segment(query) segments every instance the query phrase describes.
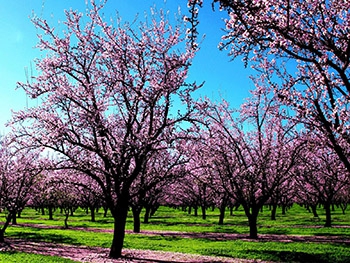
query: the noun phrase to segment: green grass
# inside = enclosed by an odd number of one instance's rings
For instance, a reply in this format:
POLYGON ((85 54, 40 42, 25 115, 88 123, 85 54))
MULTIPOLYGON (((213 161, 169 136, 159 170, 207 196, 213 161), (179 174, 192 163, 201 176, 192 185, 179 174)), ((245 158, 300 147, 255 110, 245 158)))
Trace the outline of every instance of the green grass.
MULTIPOLYGON (((208 210, 207 220, 203 220, 200 215, 196 217, 180 210, 176 210, 166 207, 161 207, 151 219, 149 224, 142 224, 140 229, 146 230, 184 231, 187 232, 213 232, 230 233, 249 234, 247 219, 242 209, 235 211, 233 216, 229 216, 228 211, 224 221, 224 225, 220 226, 217 224, 218 220, 218 210, 213 211, 208 210)), ((350 228, 323 228, 325 217, 323 209, 319 209, 320 220, 315 220, 312 215, 303 208, 295 204, 290 210, 288 210, 286 215, 277 214, 277 220, 274 221, 270 220, 270 212, 267 208, 259 215, 258 222, 258 230, 260 234, 272 234, 315 235, 325 234, 330 235, 350 235, 350 228)), ((111 216, 104 218, 102 212, 96 214, 96 222, 90 222, 90 215, 86 215, 84 211, 78 209, 73 217, 69 217, 68 224, 72 227, 97 228, 113 229, 113 220, 111 216)), ((54 220, 49 220, 47 215, 42 216, 40 213, 32 209, 26 209, 22 215, 22 218, 18 218, 18 223, 27 223, 48 225, 64 227, 64 216, 57 211, 54 215, 54 220)), ((333 224, 339 226, 350 226, 350 212, 343 215, 339 208, 333 214, 333 224)), ((125 229, 133 230, 133 221, 130 212, 125 229)))
POLYGON ((20 263, 18 262, 25 263, 39 262, 44 263, 73 263, 78 261, 76 261, 71 260, 62 258, 54 256, 46 256, 37 254, 25 253, 12 251, 10 252, 1 252, 0 255, 0 263, 20 263))
MULTIPOLYGON (((289 242, 291 243, 234 240, 230 241, 218 241, 201 238, 182 238, 178 236, 150 236, 139 234, 127 234, 125 238, 125 248, 160 250, 207 255, 213 255, 230 257, 288 262, 292 261, 301 262, 350 262, 350 246, 344 244, 305 242, 289 242)), ((319 236, 339 236, 350 239, 350 228, 344 226, 350 226, 350 218, 348 214, 344 215, 338 210, 333 212, 334 224, 341 227, 324 228, 324 215, 322 209, 319 209, 320 220, 314 220, 311 214, 304 209, 296 205, 284 215, 278 214, 276 221, 270 221, 270 212, 267 208, 259 215, 258 226, 259 234, 277 234, 319 236)), ((220 226, 217 224, 218 218, 218 211, 208 211, 208 215, 206 220, 201 219, 200 215, 196 217, 180 210, 176 210, 162 206, 151 219, 149 224, 142 224, 141 230, 181 231, 202 233, 207 232, 230 233, 249 234, 247 220, 242 210, 235 211, 233 216, 226 216, 224 225, 220 226)), ((6 235, 10 237, 28 238, 42 241, 91 246, 110 247, 113 234, 107 233, 99 233, 69 229, 63 229, 63 216, 56 212, 54 216, 55 220, 48 220, 48 215, 44 216, 32 209, 27 209, 22 213, 22 218, 18 218, 18 223, 29 223, 59 226, 55 229, 43 229, 32 227, 9 227, 6 235)), ((77 227, 113 229, 113 221, 111 217, 103 218, 102 214, 97 214, 95 223, 90 222, 90 216, 85 214, 82 210, 78 210, 73 217, 69 217, 69 225, 77 227)), ((127 229, 132 229, 132 218, 128 217, 127 229)))
MULTIPOLYGON (((221 256, 241 258, 280 261, 298 261, 304 258, 308 258, 307 262, 350 262, 349 257, 350 250, 348 246, 339 244, 328 244, 296 242, 289 243, 244 241, 240 240, 228 241, 218 241, 201 238, 185 238, 169 236, 150 236, 139 234, 127 234, 125 240, 125 248, 144 249, 170 251, 196 254, 221 256)), ((20 238, 25 238, 40 241, 63 243, 75 245, 80 245, 104 247, 109 248, 113 234, 107 233, 95 233, 91 232, 60 229, 41 229, 29 227, 17 228, 13 227, 8 232, 8 236, 20 238)))

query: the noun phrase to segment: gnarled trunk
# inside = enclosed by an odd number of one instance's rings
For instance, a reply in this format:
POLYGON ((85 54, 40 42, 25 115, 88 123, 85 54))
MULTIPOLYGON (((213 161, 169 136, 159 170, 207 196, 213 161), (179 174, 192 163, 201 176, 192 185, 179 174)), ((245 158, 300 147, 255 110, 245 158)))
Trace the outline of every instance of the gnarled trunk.
POLYGON ((129 200, 129 196, 125 194, 123 195, 125 196, 122 195, 118 198, 116 207, 112 210, 112 214, 114 219, 114 225, 113 238, 111 247, 109 255, 109 257, 116 259, 121 257, 125 234, 125 228, 128 211, 129 200))
POLYGON ((242 207, 244 207, 245 213, 248 218, 249 228, 249 238, 253 239, 257 239, 258 238, 257 223, 257 218, 259 213, 259 209, 262 207, 254 206, 251 209, 249 206, 245 205, 242 207))
POLYGON ((6 221, 0 230, 0 243, 4 243, 5 242, 4 237, 5 232, 11 221, 13 216, 13 215, 11 212, 7 215, 6 220, 6 221))
POLYGON ((141 225, 140 216, 142 208, 141 206, 132 206, 133 220, 133 232, 136 233, 140 233, 140 223, 141 225))

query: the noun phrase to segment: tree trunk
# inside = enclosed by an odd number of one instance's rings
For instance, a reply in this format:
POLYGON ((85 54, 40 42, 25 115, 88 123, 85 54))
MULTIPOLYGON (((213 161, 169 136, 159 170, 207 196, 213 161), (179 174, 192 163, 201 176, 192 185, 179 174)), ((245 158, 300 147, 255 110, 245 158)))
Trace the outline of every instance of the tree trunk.
POLYGON ((6 218, 6 221, 3 226, 0 230, 0 243, 4 243, 5 242, 4 237, 5 232, 10 223, 12 218, 12 214, 10 213, 9 213, 6 218))
POLYGON ((96 221, 95 218, 95 207, 93 206, 90 207, 91 215, 91 222, 95 222, 96 221))
POLYGON ((65 218, 64 221, 65 227, 67 230, 69 226, 68 225, 69 211, 68 209, 65 213, 65 218))
POLYGON ((194 208, 194 216, 196 216, 197 218, 198 214, 198 208, 196 205, 194 208))
POLYGON ((103 218, 107 217, 108 209, 108 207, 104 206, 103 205, 104 213, 103 217, 105 217, 103 218))
POLYGON ((51 206, 48 207, 49 215, 49 220, 53 220, 53 207, 51 206))
POLYGON ((12 216, 12 223, 13 225, 17 225, 17 217, 15 212, 12 216))
POLYGON ((6 232, 2 229, 0 229, 0 243, 4 243, 5 242, 4 237, 4 232, 6 232))
POLYGON ((114 219, 114 227, 113 238, 111 247, 109 255, 109 257, 116 259, 121 257, 125 234, 125 228, 128 211, 128 208, 129 198, 127 195, 123 196, 122 195, 118 198, 116 207, 112 210, 112 214, 114 219))
POLYGON ((150 217, 154 216, 154 215, 158 209, 159 207, 159 205, 153 205, 151 208, 150 217))
POLYGON ((245 205, 244 206, 245 213, 248 218, 249 226, 249 232, 250 230, 249 238, 253 239, 257 239, 258 238, 257 223, 257 218, 259 213, 259 209, 261 209, 261 207, 257 207, 257 206, 251 208, 245 205))
POLYGON ((286 205, 282 205, 282 215, 285 215, 286 213, 286 205))
POLYGON ((249 238, 253 239, 257 239, 258 238, 257 223, 257 215, 252 214, 248 217, 249 223, 249 227, 250 231, 249 238))
POLYGON ((274 203, 272 206, 271 213, 271 220, 276 220, 276 216, 277 204, 274 203))
POLYGON ((347 207, 347 204, 345 203, 340 203, 340 207, 342 211, 342 214, 345 215, 345 211, 347 207))
POLYGON ((150 213, 151 209, 150 206, 146 206, 145 209, 145 211, 143 223, 148 224, 149 222, 150 213))
POLYGON ((310 205, 312 212, 314 217, 319 217, 317 211, 317 205, 310 205))
POLYGON ((133 220, 133 232, 136 233, 140 233, 140 215, 142 208, 143 207, 136 206, 132 206, 133 220))
POLYGON ((202 219, 205 220, 206 220, 206 208, 203 204, 201 207, 202 215, 202 219))
POLYGON ((324 207, 326 214, 326 221, 324 226, 327 227, 331 227, 331 205, 328 203, 327 202, 324 206, 324 207))
POLYGON ((222 202, 221 200, 220 208, 219 223, 217 224, 222 225, 223 225, 225 215, 226 203, 226 197, 223 197, 222 202))
POLYGON ((41 208, 41 215, 45 215, 45 209, 43 205, 41 208))

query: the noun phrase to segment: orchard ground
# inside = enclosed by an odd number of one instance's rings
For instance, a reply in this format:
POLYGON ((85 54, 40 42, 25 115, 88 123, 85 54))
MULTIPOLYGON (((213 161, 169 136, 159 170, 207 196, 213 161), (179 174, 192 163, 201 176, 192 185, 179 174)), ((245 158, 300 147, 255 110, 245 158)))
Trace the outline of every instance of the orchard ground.
MULTIPOLYGON (((340 209, 336 208, 333 212, 333 228, 323 228, 324 218, 323 208, 319 208, 319 218, 315 218, 304 208, 295 205, 284 215, 278 214, 277 219, 273 221, 269 219, 270 212, 267 206, 259 217, 259 237, 256 241, 248 239, 248 225, 242 209, 234 210, 232 217, 227 210, 224 225, 218 226, 218 210, 208 210, 207 220, 203 220, 200 215, 195 216, 179 209, 161 207, 151 219, 149 224, 142 224, 141 233, 137 234, 132 233, 132 218, 128 217, 127 231, 123 253, 125 258, 118 260, 107 259, 112 236, 113 220, 110 216, 104 217, 102 211, 97 213, 96 222, 90 222, 90 216, 79 208, 68 220, 69 229, 64 228, 64 217, 58 209, 54 215, 54 220, 48 220, 48 215, 41 215, 41 212, 27 207, 17 221, 17 225, 10 226, 6 234, 6 243, 1 247, 0 262, 8 262, 1 257, 8 255, 12 257, 20 252, 48 255, 71 259, 80 262, 264 262, 270 261, 319 262, 350 262, 350 216, 346 212, 344 216, 340 209)), ((49 258, 42 262, 58 262, 49 258)), ((23 259, 31 254, 20 254, 23 259)))

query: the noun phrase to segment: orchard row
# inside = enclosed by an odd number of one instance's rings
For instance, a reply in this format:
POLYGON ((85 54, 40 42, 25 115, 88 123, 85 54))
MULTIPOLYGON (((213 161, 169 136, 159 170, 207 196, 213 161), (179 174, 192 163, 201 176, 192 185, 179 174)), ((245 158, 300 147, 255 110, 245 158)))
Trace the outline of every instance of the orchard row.
POLYGON ((223 210, 225 206, 239 205, 243 207, 249 223, 251 239, 257 237, 257 220, 261 207, 267 204, 287 206, 295 202, 312 207, 322 203, 327 214, 326 227, 331 225, 330 205, 337 204, 345 208, 349 201, 350 143, 349 18, 349 1, 241 1, 219 1, 222 9, 227 11, 226 30, 219 48, 227 49, 233 58, 240 56, 259 73, 253 79, 256 88, 240 109, 231 109, 228 102, 213 103, 209 98, 195 99, 194 92, 203 86, 186 82, 189 67, 198 49, 196 41, 199 8, 203 2, 190 0, 190 16, 185 19, 191 26, 185 38, 183 25, 171 25, 163 12, 154 11, 147 22, 114 26, 105 22, 101 13, 103 6, 91 1, 91 8, 84 15, 75 10, 66 11, 65 32, 59 32, 45 20, 36 17, 32 22, 41 32, 38 46, 47 56, 35 62, 39 75, 26 83, 18 83, 27 94, 38 101, 38 105, 15 113, 10 124, 14 131, 2 140, 0 173, 1 207, 8 211, 8 217, 0 232, 2 237, 12 217, 27 205, 42 207, 59 206, 65 209, 83 203, 93 211, 97 206, 106 206, 114 218, 114 234, 110 254, 114 258, 120 257, 123 246, 127 214, 131 206, 136 223, 143 206, 147 209, 161 205, 201 207, 216 206, 223 210))

